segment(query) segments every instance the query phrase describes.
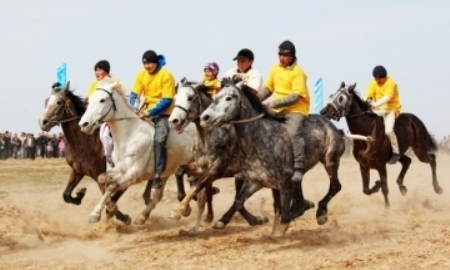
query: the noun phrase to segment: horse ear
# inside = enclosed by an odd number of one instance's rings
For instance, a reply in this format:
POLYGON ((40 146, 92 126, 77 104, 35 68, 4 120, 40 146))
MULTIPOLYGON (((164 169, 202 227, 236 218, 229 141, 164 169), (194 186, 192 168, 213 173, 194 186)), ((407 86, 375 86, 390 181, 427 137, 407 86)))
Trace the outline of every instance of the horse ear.
POLYGON ((243 81, 239 81, 236 85, 236 88, 237 86, 240 90, 244 84, 244 82, 243 81))
POLYGON ((356 83, 355 83, 351 85, 350 86, 348 90, 349 93, 351 93, 355 91, 356 87, 356 83))
POLYGON ((66 91, 70 89, 70 82, 69 80, 63 90, 64 91, 66 91))
POLYGON ((340 87, 341 88, 345 88, 345 83, 346 82, 342 81, 340 87))

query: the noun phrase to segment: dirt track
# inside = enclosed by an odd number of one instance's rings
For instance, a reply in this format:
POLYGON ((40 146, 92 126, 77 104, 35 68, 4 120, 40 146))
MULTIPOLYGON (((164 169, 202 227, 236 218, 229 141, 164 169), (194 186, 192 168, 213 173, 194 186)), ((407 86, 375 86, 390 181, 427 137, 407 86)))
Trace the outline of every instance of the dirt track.
MULTIPOLYGON (((395 181, 401 165, 388 166, 391 207, 390 211, 385 211, 381 192, 368 197, 362 194, 362 185, 356 160, 347 158, 342 161, 340 176, 343 188, 329 205, 329 222, 321 227, 315 221, 315 208, 291 224, 286 236, 282 239, 269 238, 273 220, 272 201, 269 190, 260 191, 245 205, 255 214, 263 214, 269 217, 269 223, 259 227, 250 227, 237 215, 223 231, 215 231, 204 225, 198 237, 186 236, 179 232, 191 228, 196 211, 195 202, 190 203, 193 209, 190 217, 177 222, 167 219, 170 210, 176 206, 175 185, 172 179, 166 189, 165 196, 143 228, 127 227, 104 221, 93 225, 87 222, 89 213, 99 198, 100 192, 91 179, 86 179, 79 185, 89 187, 82 206, 67 205, 61 200, 69 170, 64 161, 12 161, 0 162, 0 269, 128 269, 205 269, 213 267, 217 269, 339 269, 450 269, 450 217, 448 213, 450 204, 450 185, 446 177, 450 171, 448 164, 450 158, 439 156, 438 161, 438 178, 444 191, 442 195, 435 194, 431 184, 431 171, 429 166, 414 159, 405 181, 408 191, 406 196, 401 196, 395 181)), ((316 203, 323 197, 328 187, 328 180, 323 168, 319 165, 306 175, 303 186, 306 197, 316 203)), ((141 196, 144 183, 129 189, 119 203, 120 209, 135 218, 144 205, 141 196)), ((226 179, 215 183, 222 192, 214 197, 215 219, 219 218, 232 201, 233 183, 226 179)), ((379 178, 372 172, 372 183, 379 178)))

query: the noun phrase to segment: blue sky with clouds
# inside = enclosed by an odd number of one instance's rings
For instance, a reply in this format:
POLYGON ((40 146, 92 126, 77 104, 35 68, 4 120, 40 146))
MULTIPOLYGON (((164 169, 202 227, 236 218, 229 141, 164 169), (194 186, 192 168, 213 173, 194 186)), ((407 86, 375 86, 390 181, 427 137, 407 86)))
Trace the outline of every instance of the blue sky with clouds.
MULTIPOLYGON (((255 67, 266 77, 270 68, 277 60, 277 47, 285 38, 295 42, 299 63, 308 76, 308 83, 311 94, 316 80, 323 76, 326 96, 337 89, 341 81, 351 83, 356 82, 363 93, 371 77, 372 68, 379 64, 385 65, 389 73, 399 84, 404 111, 415 113, 422 119, 431 131, 440 137, 450 133, 450 126, 445 119, 450 113, 450 91, 447 80, 450 73, 450 15, 450 1, 437 0, 429 1, 370 1, 352 0, 332 1, 318 0, 304 1, 230 0, 226 1, 182 0, 150 1, 126 0, 65 0, 15 0, 0 2, 0 55, 1 83, 0 130, 39 132, 38 119, 43 110, 44 102, 56 77, 56 68, 63 62, 68 62, 68 76, 77 94, 84 96, 90 83, 94 80, 93 67, 99 59, 109 59, 113 73, 130 91, 135 75, 141 67, 141 56, 145 50, 152 49, 167 56, 167 65, 178 81, 184 76, 190 79, 200 79, 204 63, 215 61, 220 65, 220 75, 236 64, 231 60, 240 48, 248 47, 255 52, 255 67)), ((341 120, 338 127, 345 127, 345 120, 341 120)))

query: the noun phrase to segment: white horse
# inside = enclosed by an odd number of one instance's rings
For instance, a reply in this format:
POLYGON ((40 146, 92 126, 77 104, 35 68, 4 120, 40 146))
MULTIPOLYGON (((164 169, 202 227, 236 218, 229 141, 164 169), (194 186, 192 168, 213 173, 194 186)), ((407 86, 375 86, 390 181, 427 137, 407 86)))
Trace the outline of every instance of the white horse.
MULTIPOLYGON (((105 78, 99 85, 95 92, 90 96, 88 108, 79 122, 82 131, 90 135, 104 122, 109 122, 114 142, 114 149, 112 156, 115 167, 99 176, 99 181, 105 183, 105 192, 101 199, 90 214, 89 222, 98 222, 101 216, 101 212, 107 203, 109 211, 109 202, 111 194, 147 179, 153 179, 155 164, 153 146, 153 141, 155 130, 153 122, 141 119, 134 112, 123 95, 116 91, 118 82, 105 78)), ((162 198, 167 178, 174 173, 179 166, 188 163, 193 160, 192 150, 196 135, 196 131, 194 125, 189 125, 182 134, 170 133, 167 142, 167 168, 161 176, 162 184, 161 189, 152 189, 151 201, 135 221, 135 224, 144 224, 151 212, 162 198)))

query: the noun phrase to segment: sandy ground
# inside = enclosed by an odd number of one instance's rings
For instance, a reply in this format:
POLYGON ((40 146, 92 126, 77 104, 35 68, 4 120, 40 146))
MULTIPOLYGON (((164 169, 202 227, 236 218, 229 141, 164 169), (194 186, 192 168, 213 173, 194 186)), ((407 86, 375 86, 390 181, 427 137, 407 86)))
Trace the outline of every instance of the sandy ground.
MULTIPOLYGON (((358 166, 354 158, 343 158, 340 174, 343 189, 329 205, 329 222, 322 226, 317 225, 315 218, 315 209, 293 222, 284 238, 276 239, 269 237, 273 222, 272 199, 269 190, 260 191, 245 204, 254 214, 267 215, 270 223, 257 227, 249 227, 238 214, 224 231, 215 231, 206 223, 198 236, 187 236, 179 232, 191 228, 196 211, 195 202, 190 203, 193 208, 191 216, 180 221, 172 221, 167 218, 170 210, 177 205, 174 180, 170 180, 164 198, 145 225, 141 228, 129 227, 106 221, 94 224, 88 224, 88 215, 101 194, 94 182, 87 177, 80 185, 88 188, 87 194, 81 206, 68 205, 61 199, 69 170, 67 165, 62 160, 42 161, 0 161, 0 269, 205 269, 213 267, 219 269, 450 269, 450 217, 448 213, 450 202, 450 185, 447 178, 450 158, 439 156, 438 161, 438 177, 444 190, 442 195, 435 194, 431 184, 431 173, 429 165, 414 160, 405 181, 408 191, 407 196, 401 196, 395 181, 401 165, 389 166, 389 179, 391 210, 385 211, 381 192, 369 197, 363 194, 358 166)), ((323 168, 319 165, 306 175, 303 186, 306 197, 317 203, 328 189, 328 180, 323 168)), ((130 188, 119 203, 120 209, 135 218, 144 206, 141 196, 144 183, 130 188)), ((224 178, 214 184, 221 188, 221 193, 215 196, 214 204, 216 221, 233 201, 233 182, 224 178)), ((378 179, 376 172, 372 172, 372 182, 378 179)))

